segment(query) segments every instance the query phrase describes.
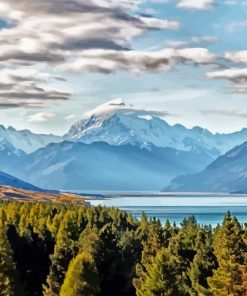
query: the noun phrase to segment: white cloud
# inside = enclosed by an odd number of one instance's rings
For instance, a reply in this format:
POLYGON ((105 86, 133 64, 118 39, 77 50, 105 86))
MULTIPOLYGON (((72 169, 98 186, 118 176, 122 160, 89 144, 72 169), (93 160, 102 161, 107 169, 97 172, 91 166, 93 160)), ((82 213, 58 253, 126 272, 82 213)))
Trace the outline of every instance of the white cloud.
POLYGON ((187 47, 193 45, 197 45, 203 43, 213 43, 217 41, 219 37, 213 36, 208 35, 210 36, 204 35, 206 36, 193 36, 187 39, 181 40, 168 40, 165 42, 166 46, 170 47, 175 48, 187 47))
POLYGON ((241 21, 237 21, 229 23, 226 27, 226 29, 229 33, 233 33, 239 30, 243 30, 247 28, 247 21, 245 20, 241 21))
POLYGON ((189 42, 186 40, 167 40, 165 44, 166 44, 166 46, 173 48, 179 48, 183 47, 188 46, 189 42))
POLYGON ((79 72, 85 71, 90 72, 95 72, 110 73, 116 70, 124 70, 131 71, 135 73, 151 72, 156 71, 169 71, 174 65, 189 62, 192 64, 207 64, 214 63, 215 55, 211 54, 208 49, 202 48, 188 48, 176 50, 171 48, 153 52, 135 51, 120 51, 90 50, 84 51, 81 56, 74 58, 74 56, 67 60, 68 61, 61 66, 61 70, 79 72))
POLYGON ((245 0, 228 0, 224 2, 225 4, 230 5, 236 5, 241 4, 246 5, 247 3, 247 1, 245 0))
POLYGON ((59 76, 54 76, 48 73, 43 72, 39 72, 37 69, 25 67, 21 67, 17 69, 13 68, 8 69, 4 68, 0 69, 0 107, 11 108, 24 107, 40 107, 44 106, 48 102, 69 100, 71 95, 71 94, 55 88, 48 87, 49 83, 54 82, 58 80, 65 80, 59 76), (40 86, 45 83, 48 84, 47 86, 40 86))
POLYGON ((231 117, 246 118, 247 118, 247 112, 243 111, 244 110, 235 109, 231 110, 217 109, 204 109, 206 110, 201 110, 200 113, 204 115, 218 115, 231 117))
POLYGON ((243 78, 247 78, 247 68, 243 69, 239 69, 237 68, 235 69, 228 69, 220 71, 209 72, 205 75, 209 78, 214 79, 222 79, 237 80, 242 80, 243 78))
POLYGON ((68 121, 76 118, 76 115, 75 114, 71 114, 67 116, 66 115, 65 119, 68 120, 68 121))
POLYGON ((233 69, 228 69, 220 71, 216 71, 207 73, 206 76, 210 79, 218 79, 229 80, 232 84, 232 91, 236 92, 237 93, 246 93, 247 91, 247 68, 240 69, 238 68, 231 68, 233 69))
POLYGON ((30 115, 28 118, 28 122, 37 122, 35 123, 41 122, 45 122, 55 117, 55 114, 54 113, 50 113, 40 112, 33 115, 30 115))
POLYGON ((191 42, 194 43, 198 43, 205 42, 212 43, 218 41, 218 37, 216 36, 206 35, 204 36, 195 36, 191 37, 191 42))
POLYGON ((211 8, 214 3, 214 0, 181 0, 177 5, 178 8, 188 9, 195 10, 206 10, 211 8))
POLYGON ((66 64, 70 60, 84 59, 83 64, 88 56, 84 58, 84 54, 89 50, 100 50, 107 53, 123 51, 132 51, 130 47, 130 43, 133 38, 141 35, 151 30, 178 30, 180 26, 179 22, 175 20, 159 19, 152 17, 146 17, 138 15, 129 15, 129 9, 137 6, 142 1, 134 0, 91 0, 87 1, 81 0, 38 0, 34 1, 24 0, 21 1, 17 0, 0 0, 0 17, 11 25, 0 30, 0 61, 6 65, 21 64, 26 64, 30 65, 40 63, 50 64, 54 67, 58 67, 62 64, 66 64))
POLYGON ((226 52, 225 54, 225 58, 232 61, 232 62, 239 63, 247 63, 247 50, 243 51, 233 52, 226 52))

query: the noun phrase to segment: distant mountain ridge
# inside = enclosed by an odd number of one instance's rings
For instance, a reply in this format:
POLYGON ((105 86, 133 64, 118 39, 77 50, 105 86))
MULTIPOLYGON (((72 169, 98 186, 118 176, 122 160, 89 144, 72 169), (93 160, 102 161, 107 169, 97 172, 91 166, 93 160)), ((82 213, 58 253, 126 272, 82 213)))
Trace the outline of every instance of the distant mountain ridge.
POLYGON ((195 164, 200 166, 203 161, 204 164, 209 163, 211 158, 206 154, 182 151, 178 151, 171 148, 161 148, 151 145, 148 149, 145 147, 141 148, 130 144, 117 146, 110 145, 104 142, 97 142, 90 144, 86 144, 79 142, 73 142, 65 141, 60 143, 52 144, 40 149, 29 155, 21 165, 22 169, 18 171, 18 176, 25 180, 43 188, 65 189, 94 190, 161 190, 165 181, 167 185, 172 178, 184 172, 198 171, 198 166, 194 167, 195 164))
POLYGON ((6 140, 0 140, 0 171, 4 171, 6 173, 14 174, 17 168, 17 165, 24 161, 27 155, 25 152, 15 147, 9 142, 6 140))
POLYGON ((56 136, 52 134, 35 134, 28 130, 17 130, 14 128, 10 126, 6 128, 2 125, 0 125, 0 141, 6 141, 13 145, 15 148, 23 151, 27 153, 30 153, 40 148, 44 147, 50 143, 55 142, 59 142, 63 140, 63 138, 56 136))
POLYGON ((224 155, 223 155, 218 158, 208 166, 207 165, 206 169, 197 174, 185 176, 180 176, 174 179, 169 186, 165 188, 165 191, 180 191, 187 192, 191 191, 198 192, 232 192, 247 193, 247 142, 242 143, 244 144, 235 147, 224 155))

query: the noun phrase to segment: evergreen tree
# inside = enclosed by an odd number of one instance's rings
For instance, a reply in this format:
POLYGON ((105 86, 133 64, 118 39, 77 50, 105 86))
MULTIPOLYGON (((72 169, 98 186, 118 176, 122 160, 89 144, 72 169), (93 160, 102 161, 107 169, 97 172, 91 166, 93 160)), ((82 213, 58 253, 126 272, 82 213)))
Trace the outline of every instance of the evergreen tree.
POLYGON ((143 232, 144 230, 143 243, 143 249, 141 258, 141 262, 136 265, 136 276, 133 281, 134 287, 135 287, 137 292, 137 296, 139 296, 143 295, 141 291, 141 287, 143 286, 143 282, 147 279, 146 278, 147 265, 149 265, 153 258, 161 248, 164 244, 164 240, 163 231, 160 222, 155 220, 151 220, 147 222, 145 214, 143 214, 141 223, 140 227, 143 232))
POLYGON ((218 262, 219 266, 216 270, 213 271, 213 276, 208 279, 209 285, 211 289, 213 295, 222 296, 229 295, 240 296, 244 296, 244 288, 243 273, 244 255, 246 251, 246 246, 244 243, 241 233, 241 227, 236 218, 231 218, 229 211, 224 219, 223 226, 218 229, 215 235, 214 242, 214 252, 218 262))
POLYGON ((64 280, 64 277, 69 265, 69 263, 73 257, 77 254, 77 245, 75 241, 79 235, 76 215, 69 209, 65 214, 62 221, 59 225, 59 229, 56 238, 56 242, 54 254, 51 257, 51 262, 50 271, 46 281, 46 285, 44 285, 44 296, 58 296, 62 285, 64 280))
POLYGON ((196 242, 197 234, 199 230, 196 219, 193 216, 186 219, 181 223, 181 227, 176 235, 174 235, 170 241, 169 245, 169 249, 171 256, 171 260, 173 263, 176 270, 177 276, 177 281, 179 284, 179 288, 183 295, 190 295, 192 284, 190 276, 190 268, 196 254, 196 242))
POLYGON ((51 262, 50 271, 46 281, 46 285, 43 286, 44 290, 44 295, 47 296, 59 296, 61 286, 63 283, 65 275, 71 259, 73 258, 74 254, 70 247, 71 246, 67 246, 63 246, 55 247, 55 251, 53 255, 51 257, 51 262))
POLYGON ((208 277, 212 276, 212 271, 216 266, 217 262, 215 257, 213 254, 213 249, 211 246, 211 241, 207 235, 208 234, 202 228, 198 233, 196 240, 196 250, 197 252, 192 263, 190 273, 190 277, 192 285, 191 293, 190 294, 194 296, 204 296, 211 295, 207 281, 208 277))
POLYGON ((1 222, 0 223, 0 295, 3 296, 12 296, 16 295, 17 281, 17 273, 15 264, 13 260, 13 253, 6 234, 6 229, 5 225, 1 222))
POLYGON ((156 256, 151 258, 150 263, 146 265, 145 279, 141 282, 140 286, 138 286, 136 291, 136 295, 149 296, 178 296, 180 295, 178 290, 175 271, 170 261, 168 250, 164 248, 160 248, 162 249, 158 251, 156 256))
POLYGON ((80 253, 72 260, 66 273, 64 282, 61 288, 60 296, 94 296, 99 295, 99 279, 97 271, 93 260, 91 256, 86 253, 80 253))

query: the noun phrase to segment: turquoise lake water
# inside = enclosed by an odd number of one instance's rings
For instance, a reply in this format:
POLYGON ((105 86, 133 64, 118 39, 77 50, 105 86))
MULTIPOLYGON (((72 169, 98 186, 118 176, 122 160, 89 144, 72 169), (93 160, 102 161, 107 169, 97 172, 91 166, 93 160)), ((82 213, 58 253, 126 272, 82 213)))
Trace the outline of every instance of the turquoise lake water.
POLYGON ((110 196, 103 199, 89 200, 90 204, 95 205, 99 205, 111 207, 116 207, 131 213, 140 219, 140 217, 143 211, 150 217, 155 217, 160 219, 163 224, 168 219, 172 222, 181 223, 184 218, 194 215, 200 224, 210 224, 214 226, 223 221, 223 218, 228 209, 232 214, 236 216, 241 223, 247 223, 247 196, 240 195, 226 196, 191 196, 185 195, 187 196, 110 196))

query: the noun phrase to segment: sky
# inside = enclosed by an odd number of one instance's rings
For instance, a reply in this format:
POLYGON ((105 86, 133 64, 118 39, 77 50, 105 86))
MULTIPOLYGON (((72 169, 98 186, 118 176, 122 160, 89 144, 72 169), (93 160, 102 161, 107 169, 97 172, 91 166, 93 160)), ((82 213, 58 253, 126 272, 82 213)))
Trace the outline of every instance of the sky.
POLYGON ((82 118, 85 112, 101 104, 116 98, 122 98, 125 102, 145 109, 162 111, 165 120, 171 124, 180 123, 188 127, 201 126, 213 132, 227 133, 239 130, 247 126, 247 0, 77 0, 0 0, 0 124, 21 129, 29 129, 35 132, 62 134, 76 121, 82 118))

